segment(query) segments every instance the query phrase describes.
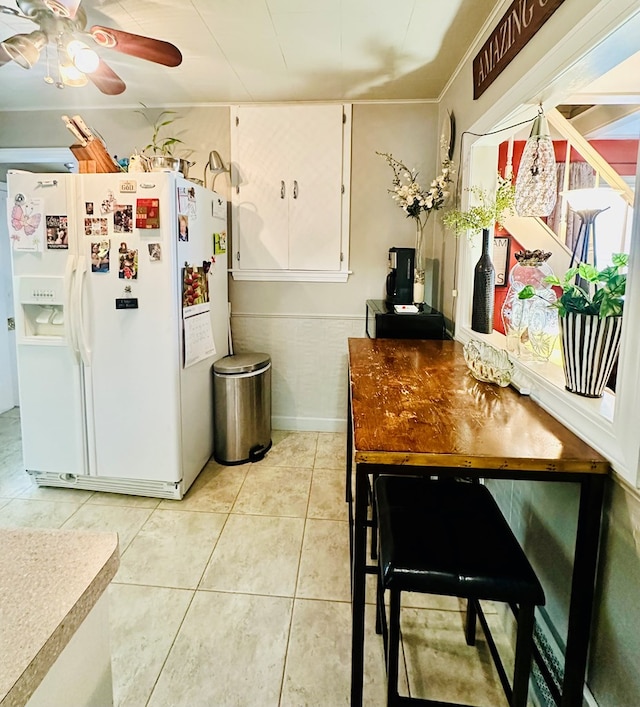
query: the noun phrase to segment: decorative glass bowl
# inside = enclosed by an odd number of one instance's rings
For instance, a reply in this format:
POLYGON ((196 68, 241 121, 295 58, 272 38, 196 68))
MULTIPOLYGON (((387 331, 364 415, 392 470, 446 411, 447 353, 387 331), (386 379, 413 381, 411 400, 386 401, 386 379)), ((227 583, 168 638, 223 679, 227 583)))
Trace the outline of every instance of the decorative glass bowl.
POLYGON ((513 365, 506 351, 497 349, 487 343, 471 340, 464 345, 464 355, 466 363, 472 374, 479 381, 497 384, 503 388, 510 384, 513 374, 513 365))

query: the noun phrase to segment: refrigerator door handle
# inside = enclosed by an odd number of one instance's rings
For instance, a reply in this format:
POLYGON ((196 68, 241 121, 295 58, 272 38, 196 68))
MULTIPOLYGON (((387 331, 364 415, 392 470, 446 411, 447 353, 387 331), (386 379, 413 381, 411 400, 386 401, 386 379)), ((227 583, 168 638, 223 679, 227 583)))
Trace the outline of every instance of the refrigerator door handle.
POLYGON ((74 358, 78 363, 80 360, 80 353, 77 339, 76 324, 75 300, 73 296, 77 262, 76 256, 69 255, 65 269, 64 284, 65 327, 65 337, 68 346, 73 353, 74 358))
POLYGON ((79 256, 77 265, 74 285, 75 293, 75 301, 77 309, 76 323, 77 323, 76 331, 79 353, 85 366, 91 366, 91 350, 88 344, 87 333, 85 327, 84 296, 84 284, 87 271, 87 264, 85 256, 79 256))

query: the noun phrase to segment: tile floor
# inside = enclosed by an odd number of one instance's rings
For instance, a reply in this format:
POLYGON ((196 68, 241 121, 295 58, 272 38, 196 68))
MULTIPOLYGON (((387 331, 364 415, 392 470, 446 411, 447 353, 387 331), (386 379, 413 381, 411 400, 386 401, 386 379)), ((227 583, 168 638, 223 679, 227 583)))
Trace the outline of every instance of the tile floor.
MULTIPOLYGON (((120 538, 121 566, 110 588, 111 641, 115 704, 119 707, 304 707, 336 707, 349 704, 350 654, 350 620, 347 511, 344 499, 344 434, 273 431, 274 447, 262 462, 230 467, 209 463, 182 502, 84 491, 36 487, 22 468, 18 409, 0 415, 0 526, 116 530, 120 538)), ((479 640, 477 649, 465 646, 460 605, 455 599, 417 596, 403 612, 404 686, 412 695, 496 707, 506 704, 484 643, 479 640)), ((384 705, 384 672, 381 640, 373 630, 373 610, 367 612, 365 707, 384 705)))

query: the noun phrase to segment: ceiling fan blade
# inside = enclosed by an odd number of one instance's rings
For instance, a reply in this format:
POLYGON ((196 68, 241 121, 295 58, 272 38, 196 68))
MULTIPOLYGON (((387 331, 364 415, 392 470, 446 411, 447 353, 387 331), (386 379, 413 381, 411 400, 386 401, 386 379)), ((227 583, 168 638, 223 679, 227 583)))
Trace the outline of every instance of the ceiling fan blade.
POLYGON ((126 86, 123 80, 100 58, 98 69, 94 72, 87 74, 87 78, 104 94, 109 95, 118 95, 125 91, 126 86))
POLYGON ((98 45, 116 50, 116 51, 170 67, 174 67, 180 65, 182 61, 182 55, 179 49, 172 44, 168 42, 130 33, 123 31, 97 25, 90 28, 89 32, 98 45))

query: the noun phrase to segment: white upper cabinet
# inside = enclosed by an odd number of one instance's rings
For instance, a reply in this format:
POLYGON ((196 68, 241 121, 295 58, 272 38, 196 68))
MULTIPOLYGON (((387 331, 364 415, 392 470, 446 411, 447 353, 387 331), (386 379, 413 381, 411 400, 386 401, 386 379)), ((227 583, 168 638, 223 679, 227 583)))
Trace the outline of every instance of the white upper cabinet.
POLYGON ((231 111, 231 153, 233 169, 232 220, 233 259, 231 265, 234 279, 320 281, 346 281, 348 273, 349 198, 351 106, 331 105, 240 106, 231 111))

